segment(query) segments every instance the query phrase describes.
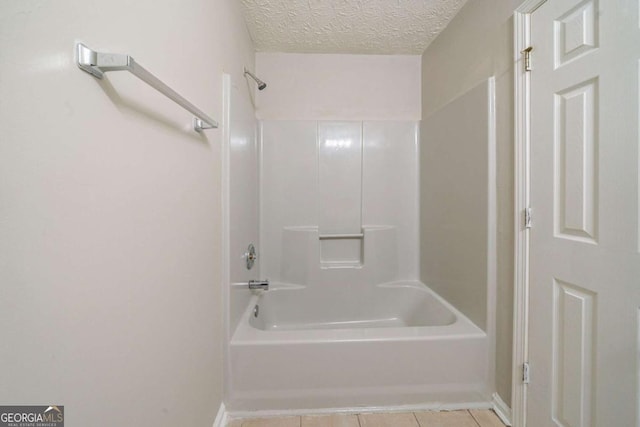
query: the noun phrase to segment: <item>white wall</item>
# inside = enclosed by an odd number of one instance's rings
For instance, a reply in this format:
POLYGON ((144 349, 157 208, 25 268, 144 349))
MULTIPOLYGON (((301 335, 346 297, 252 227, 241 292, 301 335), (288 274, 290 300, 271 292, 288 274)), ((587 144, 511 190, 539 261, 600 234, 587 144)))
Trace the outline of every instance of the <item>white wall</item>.
POLYGON ((260 91, 257 97, 257 117, 266 120, 419 120, 421 115, 420 70, 420 56, 385 55, 310 54, 256 53, 256 74, 268 84, 267 89, 260 91))
POLYGON ((114 416, 130 425, 177 426, 211 426, 222 397, 222 315, 220 273, 220 129, 200 135, 190 130, 191 115, 127 73, 112 73, 100 82, 74 65, 73 43, 79 39, 95 49, 127 53, 215 118, 222 118, 222 70, 241 76, 243 65, 253 66, 253 49, 236 1, 185 0, 180 2, 71 0, 63 1, 12 0, 0 2, 0 253, 1 403, 6 404, 39 404, 51 402, 65 405, 68 425, 112 426, 114 416))
POLYGON ((497 182, 497 309, 496 384, 499 395, 508 403, 511 399, 511 362, 513 299, 513 107, 512 13, 523 0, 469 0, 448 26, 428 48, 422 56, 422 106, 423 118, 427 117, 455 98, 491 76, 496 76, 496 134, 497 182))

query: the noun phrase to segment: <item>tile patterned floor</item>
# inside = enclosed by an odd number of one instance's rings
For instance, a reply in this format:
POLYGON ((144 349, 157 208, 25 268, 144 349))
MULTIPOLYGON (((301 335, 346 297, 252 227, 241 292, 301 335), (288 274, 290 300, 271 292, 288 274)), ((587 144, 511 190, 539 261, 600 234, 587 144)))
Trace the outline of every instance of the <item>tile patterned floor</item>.
POLYGON ((232 420, 226 427, 504 427, 504 425, 492 410, 462 410, 460 411, 444 411, 440 412, 428 411, 397 413, 366 413, 354 415, 339 414, 325 415, 277 418, 252 419, 232 420))

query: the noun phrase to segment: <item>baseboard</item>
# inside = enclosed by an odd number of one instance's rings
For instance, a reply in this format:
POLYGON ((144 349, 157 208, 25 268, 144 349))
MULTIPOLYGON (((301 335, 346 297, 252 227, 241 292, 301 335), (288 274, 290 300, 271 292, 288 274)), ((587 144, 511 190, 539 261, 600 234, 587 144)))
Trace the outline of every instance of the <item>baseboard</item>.
POLYGON ((213 427, 225 427, 228 421, 229 417, 228 413, 224 404, 225 403, 221 403, 217 414, 213 424, 213 427))
POLYGON ((495 402, 479 402, 457 403, 436 403, 425 404, 390 406, 352 407, 344 408, 302 409, 286 410, 269 410, 247 411, 232 411, 227 413, 228 419, 284 417, 289 416, 311 415, 334 414, 383 413, 425 411, 449 411, 469 409, 494 409, 496 405, 495 402))
POLYGON ((493 399, 492 404, 493 402, 493 408, 492 408, 501 420, 506 426, 512 426, 512 412, 511 408, 507 405, 497 393, 493 393, 493 399))

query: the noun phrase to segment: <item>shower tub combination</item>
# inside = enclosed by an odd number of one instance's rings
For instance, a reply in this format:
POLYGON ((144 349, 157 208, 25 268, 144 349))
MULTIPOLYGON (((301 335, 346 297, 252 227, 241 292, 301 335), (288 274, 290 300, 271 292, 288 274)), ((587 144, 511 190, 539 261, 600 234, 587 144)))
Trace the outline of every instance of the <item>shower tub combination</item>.
MULTIPOLYGON (((420 409, 490 407, 494 388, 493 328, 487 325, 488 334, 418 279, 420 270, 419 213, 418 122, 383 121, 290 121, 266 120, 260 126, 260 265, 253 277, 272 279, 271 289, 259 295, 249 295, 246 284, 232 287, 228 322, 230 337, 227 354, 228 372, 225 405, 231 413, 241 417, 256 411, 272 411, 281 415, 287 411, 312 412, 402 407, 420 409)), ((474 268, 489 259, 485 249, 472 258, 473 266, 465 265, 470 259, 450 257, 447 267, 474 268)), ((489 287, 485 270, 479 267, 470 288, 489 287)), ((473 305, 481 308, 490 302, 479 295, 473 305)), ((456 244, 469 244, 456 234, 456 244)), ((483 293, 469 293, 469 299, 483 293)), ((486 229, 479 226, 473 233, 486 229)))
POLYGON ((272 290, 253 296, 233 335, 229 350, 231 374, 229 409, 236 412, 249 411, 342 408, 413 405, 434 408, 481 406, 490 400, 487 334, 426 286, 418 281, 399 281, 375 286, 359 284, 324 285, 320 292, 318 287, 272 283, 272 290))

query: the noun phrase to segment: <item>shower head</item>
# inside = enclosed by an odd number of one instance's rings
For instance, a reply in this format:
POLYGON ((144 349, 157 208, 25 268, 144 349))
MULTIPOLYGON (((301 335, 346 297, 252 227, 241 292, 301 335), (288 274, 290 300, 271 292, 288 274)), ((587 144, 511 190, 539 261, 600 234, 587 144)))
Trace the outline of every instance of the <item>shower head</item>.
POLYGON ((250 77, 257 83, 259 91, 260 90, 262 90, 266 88, 267 86, 267 84, 263 81, 255 76, 255 75, 245 68, 244 69, 244 74, 249 76, 250 77))

